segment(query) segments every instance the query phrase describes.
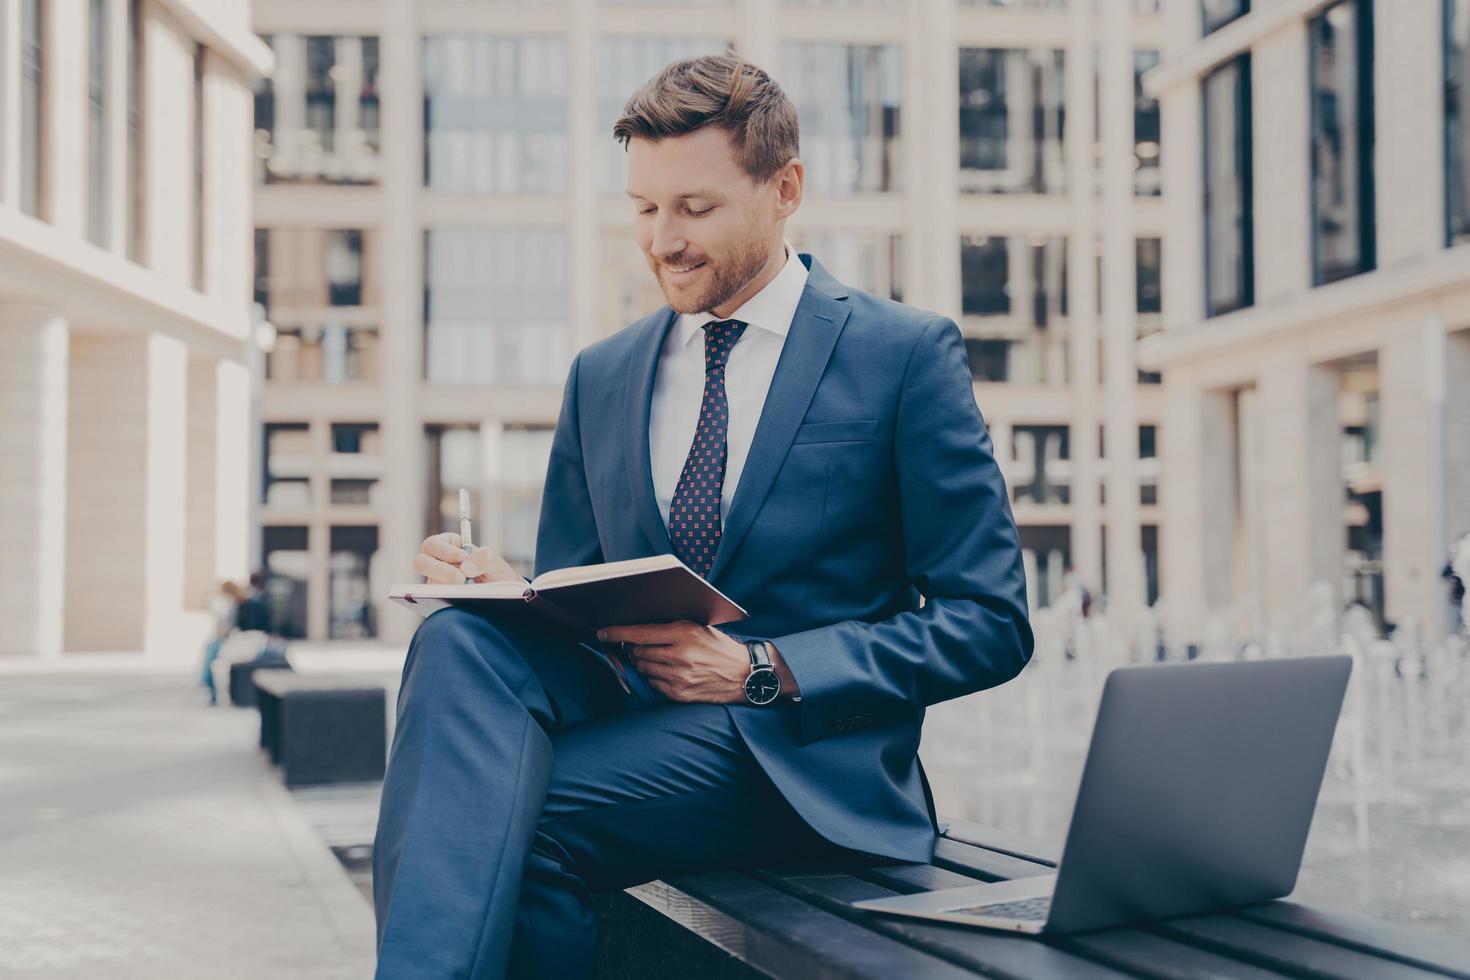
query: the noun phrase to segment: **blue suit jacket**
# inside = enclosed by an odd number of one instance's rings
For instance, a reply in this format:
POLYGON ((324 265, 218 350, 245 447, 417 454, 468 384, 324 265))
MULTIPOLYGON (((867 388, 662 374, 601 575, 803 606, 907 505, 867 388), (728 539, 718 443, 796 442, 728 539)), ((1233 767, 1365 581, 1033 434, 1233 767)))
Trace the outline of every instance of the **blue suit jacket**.
MULTIPOLYGON (((786 799, 823 836, 844 847, 909 861, 929 861, 934 845, 933 803, 917 755, 925 706, 1000 684, 1020 673, 1032 651, 1022 560, 1007 493, 975 400, 963 342, 954 321, 844 287, 807 254, 800 255, 811 271, 783 348, 708 579, 752 614, 721 629, 737 637, 769 639, 790 666, 803 700, 766 707, 729 706, 743 739, 786 799)), ((580 352, 570 370, 546 479, 536 551, 537 571, 673 552, 655 501, 647 433, 656 366, 675 313, 666 307, 580 352)))

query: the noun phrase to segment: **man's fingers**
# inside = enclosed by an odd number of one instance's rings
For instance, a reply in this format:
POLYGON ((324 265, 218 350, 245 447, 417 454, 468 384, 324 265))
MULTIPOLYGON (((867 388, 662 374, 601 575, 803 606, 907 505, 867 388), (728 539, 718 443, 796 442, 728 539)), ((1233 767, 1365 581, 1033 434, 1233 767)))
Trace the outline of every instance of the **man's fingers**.
POLYGON ((676 623, 662 624, 647 624, 609 627, 599 631, 598 639, 608 642, 625 642, 643 645, 676 643, 688 637, 692 623, 681 621, 676 623))
POLYGON ((416 573, 422 575, 430 582, 438 584, 463 584, 465 579, 456 566, 448 564, 426 554, 421 553, 413 558, 412 567, 416 573))
POLYGON ((424 554, 450 565, 458 565, 464 557, 463 550, 460 544, 460 536, 453 532, 446 532, 426 538, 421 547, 424 554))

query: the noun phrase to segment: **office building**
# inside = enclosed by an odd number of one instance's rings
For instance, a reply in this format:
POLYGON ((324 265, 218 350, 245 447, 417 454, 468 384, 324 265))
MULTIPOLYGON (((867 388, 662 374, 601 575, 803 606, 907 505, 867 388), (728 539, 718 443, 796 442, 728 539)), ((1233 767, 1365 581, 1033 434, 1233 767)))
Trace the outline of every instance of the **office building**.
POLYGON ((1174 205, 1164 235, 1164 330, 1142 344, 1145 366, 1162 371, 1166 419, 1162 440, 1167 535, 1161 572, 1176 639, 1195 640, 1209 615, 1236 605, 1256 612, 1263 627, 1280 629, 1313 582, 1326 582, 1338 604, 1360 599, 1386 623, 1411 624, 1432 640, 1449 628, 1447 589, 1440 576, 1450 538, 1470 529, 1470 247, 1470 128, 1470 5, 1461 0, 1296 2, 1286 0, 1170 2, 1162 63, 1146 81, 1163 106, 1163 173, 1174 205))
POLYGON ((704 2, 401 0, 349 5, 323 0, 263 0, 255 5, 255 30, 274 52, 277 70, 256 92, 255 294, 277 331, 264 393, 265 472, 259 495, 262 559, 280 580, 290 632, 311 637, 407 636, 417 620, 381 600, 391 582, 412 579, 410 562, 426 534, 457 527, 457 489, 469 487, 483 540, 529 570, 546 459, 567 369, 574 352, 654 309, 663 301, 632 236, 634 211, 623 195, 623 151, 609 133, 627 95, 671 59, 730 48, 770 70, 798 105, 809 193, 789 236, 852 285, 953 316, 965 332, 977 396, 1011 487, 1036 605, 1056 597, 1065 563, 1133 609, 1156 594, 1160 523, 1156 456, 1162 412, 1158 376, 1137 371, 1136 337, 1158 327, 1164 207, 1157 105, 1141 94, 1140 75, 1157 62, 1164 23, 1150 0, 1111 0, 1069 7, 1059 2, 711 0, 704 2))
POLYGON ((270 51, 250 32, 249 5, 183 0, 5 0, 0 3, 0 555, 0 654, 56 658, 82 651, 127 651, 162 660, 193 659, 210 624, 205 603, 221 579, 248 572, 250 458, 249 285, 251 85, 271 68, 270 51))

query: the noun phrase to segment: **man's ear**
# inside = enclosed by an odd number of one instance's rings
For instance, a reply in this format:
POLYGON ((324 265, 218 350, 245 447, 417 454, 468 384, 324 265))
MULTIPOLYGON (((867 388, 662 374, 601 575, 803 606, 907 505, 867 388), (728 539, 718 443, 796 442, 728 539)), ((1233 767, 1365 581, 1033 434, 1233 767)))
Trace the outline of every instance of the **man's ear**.
POLYGON ((793 158, 771 177, 776 183, 777 217, 784 219, 795 213, 802 201, 804 190, 804 166, 798 158, 793 158))

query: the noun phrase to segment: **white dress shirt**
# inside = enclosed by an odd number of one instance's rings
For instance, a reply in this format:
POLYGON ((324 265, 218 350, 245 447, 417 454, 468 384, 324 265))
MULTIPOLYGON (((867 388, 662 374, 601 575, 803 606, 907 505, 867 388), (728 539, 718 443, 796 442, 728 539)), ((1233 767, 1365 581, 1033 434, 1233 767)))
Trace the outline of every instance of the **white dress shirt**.
MULTIPOLYGON (((730 352, 724 373, 728 406, 726 470, 721 493, 720 509, 722 526, 736 490, 790 325, 810 273, 788 242, 786 263, 771 282, 728 317, 748 324, 730 352)), ((653 480, 658 509, 667 528, 670 505, 696 432, 705 384, 704 323, 722 319, 711 312, 680 315, 667 334, 656 371, 648 437, 653 480)))

